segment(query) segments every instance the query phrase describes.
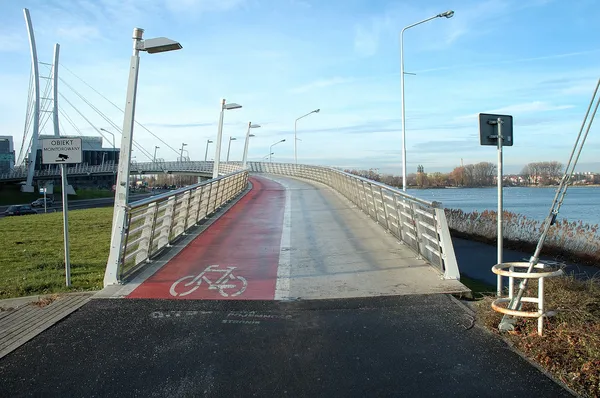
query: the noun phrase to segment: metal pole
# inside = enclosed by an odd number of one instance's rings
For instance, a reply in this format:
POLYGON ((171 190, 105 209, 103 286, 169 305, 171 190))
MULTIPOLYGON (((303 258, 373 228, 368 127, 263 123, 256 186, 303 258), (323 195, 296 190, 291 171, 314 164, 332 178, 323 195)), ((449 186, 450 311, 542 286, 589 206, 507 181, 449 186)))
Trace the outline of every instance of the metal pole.
POLYGON ((295 164, 297 164, 297 123, 298 119, 295 120, 294 131, 294 148, 295 164))
MULTIPOLYGON (((503 259, 503 222, 502 224, 503 216, 503 183, 502 179, 503 175, 503 152, 502 145, 503 141, 502 132, 502 118, 497 118, 498 134, 497 142, 498 154, 497 186, 498 203, 497 212, 497 263, 502 265, 503 259)), ((498 274, 497 283, 497 296, 502 297, 502 276, 498 274)), ((512 285, 508 288, 512 293, 512 285)))
POLYGON ((53 114, 54 136, 60 136, 59 128, 58 107, 58 68, 59 58, 60 46, 57 42, 54 47, 54 51, 53 66, 52 65, 53 73, 53 114))
POLYGON ((406 166, 407 168, 406 162, 405 127, 405 105, 404 74, 405 76, 404 69, 403 40, 404 31, 408 28, 404 28, 401 32, 400 42, 401 46, 400 50, 401 64, 401 120, 402 136, 401 140, 402 144, 402 149, 401 153, 402 159, 402 177, 403 191, 406 191, 406 177, 407 179, 406 166))
POLYGON ((251 122, 249 122, 246 136, 244 150, 242 162, 242 168, 245 168, 247 163, 247 157, 249 145, 250 132, 251 128, 251 122))
POLYGON ((23 11, 24 11, 29 40, 32 65, 33 79, 33 93, 34 97, 33 118, 33 127, 31 145, 31 149, 29 154, 28 171, 26 183, 21 189, 25 192, 33 192, 33 183, 38 145, 39 133, 40 105, 40 98, 39 67, 33 26, 30 17, 29 11, 26 7, 23 11))
POLYGON ((182 143, 182 145, 180 153, 180 162, 183 162, 183 153, 184 145, 186 144, 182 143))
POLYGON ((156 161, 156 152, 159 147, 157 146, 155 146, 153 159, 153 163, 157 162, 156 161))
POLYGON ((223 121, 225 105, 225 99, 222 98, 220 115, 218 125, 218 131, 216 144, 216 148, 215 159, 213 165, 213 179, 218 177, 219 173, 220 154, 222 137, 223 121))
POLYGON ((207 158, 209 143, 212 141, 208 140, 207 141, 205 154, 205 158, 204 161, 207 161, 207 158))
POLYGON ((61 163, 62 194, 63 220, 64 242, 65 270, 66 286, 70 288, 71 284, 70 257, 69 248, 69 243, 68 220, 68 210, 67 187, 67 180, 66 165, 61 163))
POLYGON ((118 271, 121 258, 122 243, 126 232, 126 217, 129 192, 129 180, 132 139, 134 124, 135 107, 139 67, 139 51, 136 46, 138 41, 142 39, 143 33, 143 29, 135 28, 133 32, 133 54, 131 58, 123 126, 123 130, 120 151, 120 158, 118 164, 117 180, 115 194, 115 200, 110 250, 104 280, 104 286, 112 285, 118 283, 118 271))
POLYGON ((226 162, 229 162, 230 150, 232 139, 231 135, 230 137, 228 147, 226 162))
POLYGON ((47 191, 46 187, 43 188, 44 198, 44 213, 47 213, 47 202, 46 204, 47 198, 47 191))

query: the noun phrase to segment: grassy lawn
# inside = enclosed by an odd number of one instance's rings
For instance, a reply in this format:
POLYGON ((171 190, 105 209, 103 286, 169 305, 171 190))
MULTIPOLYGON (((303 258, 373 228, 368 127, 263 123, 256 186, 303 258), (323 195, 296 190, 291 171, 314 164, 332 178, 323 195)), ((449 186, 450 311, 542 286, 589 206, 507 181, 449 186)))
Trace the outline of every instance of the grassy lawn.
POLYGON ((96 290, 101 289, 109 248, 113 208, 100 208, 96 209, 78 210, 69 211, 69 224, 72 286, 68 289, 65 284, 62 213, 53 213, 13 217, 0 218, 0 240, 3 244, 3 249, 0 253, 0 299, 38 294, 72 291, 96 290))

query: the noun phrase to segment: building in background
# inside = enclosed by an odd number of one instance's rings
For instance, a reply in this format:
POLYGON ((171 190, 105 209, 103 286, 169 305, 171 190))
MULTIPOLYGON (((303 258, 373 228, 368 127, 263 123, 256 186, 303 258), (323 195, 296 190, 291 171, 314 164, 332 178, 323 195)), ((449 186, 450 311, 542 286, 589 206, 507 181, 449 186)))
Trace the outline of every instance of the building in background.
MULTIPOLYGON (((119 148, 103 148, 103 141, 102 137, 92 136, 65 136, 61 135, 61 138, 82 138, 82 165, 93 166, 107 164, 117 164, 119 157, 119 148)), ((43 165, 42 160, 42 144, 44 139, 53 139, 57 137, 50 135, 41 135, 39 137, 39 145, 37 151, 36 164, 35 169, 38 170, 47 169, 50 167, 57 167, 60 165, 43 165)))
POLYGON ((14 154, 13 137, 11 136, 0 136, 0 173, 8 172, 14 168, 15 152, 14 154))

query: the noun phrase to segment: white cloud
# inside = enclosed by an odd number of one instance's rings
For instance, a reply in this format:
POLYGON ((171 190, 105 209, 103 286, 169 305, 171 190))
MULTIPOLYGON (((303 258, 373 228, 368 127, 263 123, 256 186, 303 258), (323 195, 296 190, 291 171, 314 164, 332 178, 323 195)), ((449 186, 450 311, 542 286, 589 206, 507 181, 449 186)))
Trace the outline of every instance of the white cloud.
POLYGON ((533 102, 510 105, 508 106, 487 111, 487 113, 494 113, 498 114, 509 113, 521 114, 525 113, 542 112, 561 110, 574 108, 574 105, 556 105, 550 104, 546 102, 540 101, 533 101, 533 102))
POLYGON ((368 57, 373 55, 378 52, 380 39, 383 33, 388 29, 389 23, 389 19, 386 15, 382 17, 374 17, 366 24, 359 24, 355 26, 354 48, 356 53, 361 56, 368 57))
POLYGON ((69 40, 76 41, 85 41, 91 39, 96 38, 100 36, 99 31, 96 27, 90 26, 74 26, 66 28, 58 28, 56 32, 59 37, 69 40))
POLYGON ((246 0, 165 0, 166 6, 173 11, 180 12, 182 11, 187 12, 203 12, 226 11, 236 8, 244 4, 246 0))
POLYGON ((15 33, 10 33, 6 34, 0 34, 0 52, 14 52, 26 50, 28 47, 26 36, 15 33))
POLYGON ((288 91, 291 93, 296 93, 294 94, 303 93, 316 89, 321 88, 352 82, 354 79, 338 77, 328 79, 323 79, 312 82, 305 85, 299 86, 288 91))

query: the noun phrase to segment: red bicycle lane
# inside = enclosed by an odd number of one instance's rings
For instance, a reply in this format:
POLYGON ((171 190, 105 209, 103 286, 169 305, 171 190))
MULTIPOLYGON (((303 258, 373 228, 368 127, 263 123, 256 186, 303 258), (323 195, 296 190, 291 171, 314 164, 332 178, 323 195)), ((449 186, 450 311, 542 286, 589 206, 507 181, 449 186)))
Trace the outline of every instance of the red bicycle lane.
POLYGON ((181 299, 225 299, 248 300, 270 300, 274 299, 278 268, 285 202, 285 188, 272 180, 260 177, 250 177, 254 188, 171 260, 134 290, 127 297, 132 298, 181 299))

